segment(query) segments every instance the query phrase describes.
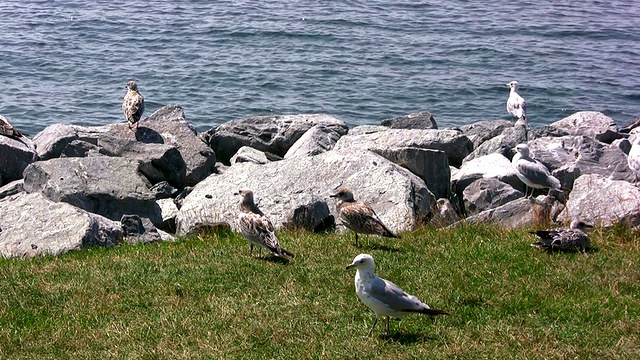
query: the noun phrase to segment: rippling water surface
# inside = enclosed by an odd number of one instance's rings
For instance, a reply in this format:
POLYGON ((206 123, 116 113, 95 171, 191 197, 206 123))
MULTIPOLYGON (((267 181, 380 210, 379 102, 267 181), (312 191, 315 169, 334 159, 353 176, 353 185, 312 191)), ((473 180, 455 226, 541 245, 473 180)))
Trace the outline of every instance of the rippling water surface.
POLYGON ((479 120, 506 118, 507 81, 518 80, 528 104, 528 116, 534 127, 549 123, 580 109, 602 111, 623 125, 640 114, 640 2, 635 0, 530 2, 526 1, 340 1, 158 1, 2 0, 0 8, 0 112, 32 135, 49 125, 58 122, 98 125, 124 121, 120 107, 128 79, 136 79, 146 100, 147 115, 165 104, 181 104, 188 118, 201 132, 223 122, 258 114, 329 113, 345 120, 350 126, 379 123, 382 119, 422 110, 432 111, 440 127, 457 126, 479 120))

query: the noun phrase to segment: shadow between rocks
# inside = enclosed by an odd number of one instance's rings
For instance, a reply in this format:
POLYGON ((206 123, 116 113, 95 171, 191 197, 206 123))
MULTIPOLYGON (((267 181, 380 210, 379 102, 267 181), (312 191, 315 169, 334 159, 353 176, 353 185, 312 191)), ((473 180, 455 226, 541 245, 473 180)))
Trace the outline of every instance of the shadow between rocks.
POLYGON ((136 129, 135 136, 137 141, 144 143, 151 143, 164 144, 164 140, 160 133, 148 127, 141 126, 136 129))

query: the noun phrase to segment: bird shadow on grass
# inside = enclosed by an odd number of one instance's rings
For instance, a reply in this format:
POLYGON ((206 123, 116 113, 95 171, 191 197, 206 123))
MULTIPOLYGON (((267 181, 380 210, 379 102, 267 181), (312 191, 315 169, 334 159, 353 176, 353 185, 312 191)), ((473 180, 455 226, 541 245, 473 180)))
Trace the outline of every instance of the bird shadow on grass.
POLYGON ((382 334, 378 337, 390 343, 397 343, 401 345, 409 345, 418 343, 422 343, 430 341, 434 341, 438 339, 434 337, 425 336, 424 334, 416 333, 407 333, 399 331, 395 331, 388 335, 382 334))
POLYGON ((288 265, 290 261, 287 258, 283 257, 279 257, 271 255, 272 256, 266 255, 268 256, 263 256, 257 257, 255 258, 264 261, 281 264, 284 265, 288 265))
POLYGON ((365 251, 372 250, 378 250, 395 253, 399 252, 403 251, 402 250, 398 248, 392 247, 382 244, 373 243, 373 244, 360 245, 358 248, 365 251))

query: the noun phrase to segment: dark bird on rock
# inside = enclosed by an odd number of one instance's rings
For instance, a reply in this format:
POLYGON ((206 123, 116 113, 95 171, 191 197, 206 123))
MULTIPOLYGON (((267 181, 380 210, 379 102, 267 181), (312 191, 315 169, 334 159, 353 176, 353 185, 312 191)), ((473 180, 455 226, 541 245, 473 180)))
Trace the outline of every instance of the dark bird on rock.
POLYGON ((541 239, 535 243, 531 244, 532 247, 536 247, 547 250, 570 251, 574 250, 585 251, 590 247, 590 239, 585 229, 594 227, 579 220, 573 220, 571 223, 569 228, 557 228, 546 230, 540 230, 531 232, 541 239))
POLYGON ((367 336, 370 336, 376 325, 378 320, 382 316, 386 316, 386 327, 387 335, 389 332, 389 317, 392 316, 400 319, 406 315, 412 313, 418 313, 425 314, 433 318, 439 315, 448 315, 448 311, 431 308, 416 297, 405 292, 395 284, 389 281, 374 275, 375 263, 373 257, 367 254, 360 254, 354 258, 351 264, 346 267, 346 269, 355 268, 357 269, 355 277, 355 290, 358 297, 362 303, 375 312, 376 317, 370 330, 367 336))
POLYGON ((262 247, 271 251, 275 256, 280 257, 286 256, 291 257, 295 255, 280 247, 278 239, 274 231, 274 226, 268 217, 255 205, 253 192, 247 189, 243 189, 238 191, 235 195, 241 195, 242 199, 240 207, 240 213, 238 219, 239 225, 241 232, 250 244, 250 256, 252 253, 254 244, 260 246, 260 256, 262 247))
POLYGON ((14 127, 5 116, 0 115, 0 135, 4 135, 10 137, 19 138, 25 136, 29 135, 25 133, 14 128, 14 127))
POLYGON ((356 201, 353 194, 350 189, 343 187, 338 189, 336 193, 329 196, 338 198, 337 208, 338 216, 341 222, 349 229, 355 233, 355 245, 359 247, 358 240, 358 233, 363 234, 372 234, 392 238, 401 238, 386 227, 379 218, 371 206, 361 201, 356 201))
POLYGON ((136 130, 145 108, 144 101, 144 97, 139 93, 137 85, 135 81, 132 80, 127 83, 127 92, 123 99, 122 108, 124 115, 126 119, 129 123, 129 127, 131 130, 135 126, 136 130))

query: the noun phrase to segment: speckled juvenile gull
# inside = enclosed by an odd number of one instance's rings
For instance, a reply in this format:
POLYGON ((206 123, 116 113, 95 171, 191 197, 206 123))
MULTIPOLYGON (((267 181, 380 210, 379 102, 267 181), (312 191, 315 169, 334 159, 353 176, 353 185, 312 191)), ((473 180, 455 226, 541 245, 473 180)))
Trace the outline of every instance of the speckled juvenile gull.
POLYGON ((3 135, 16 138, 27 136, 27 134, 14 128, 14 126, 10 123, 8 119, 1 115, 0 116, 0 135, 3 135))
POLYGON ((129 124, 129 128, 133 129, 134 124, 137 130, 139 120, 140 120, 145 108, 144 102, 144 98, 138 90, 137 83, 132 80, 127 83, 127 92, 124 97, 122 105, 122 109, 125 117, 129 124))
MULTIPOLYGON (((562 185, 558 179, 551 175, 547 167, 539 161, 531 157, 529 147, 525 144, 520 144, 515 147, 516 153, 512 159, 512 164, 516 172, 517 177, 528 187, 532 187, 532 196, 534 188, 550 188, 560 190, 562 185)), ((525 188, 525 197, 527 193, 525 188)))
POLYGON ((353 194, 350 189, 343 187, 337 190, 335 194, 329 195, 338 199, 337 210, 340 222, 355 233, 355 243, 358 247, 358 233, 379 235, 384 237, 399 238, 399 236, 395 234, 386 227, 378 217, 371 206, 361 201, 356 201, 353 194))
POLYGON ((386 329, 388 335, 389 332, 389 317, 392 316, 400 319, 410 313, 420 313, 428 315, 433 318, 438 315, 449 315, 447 311, 432 308, 420 301, 417 297, 408 294, 396 285, 389 281, 376 276, 374 272, 375 264, 373 257, 367 254, 360 254, 354 258, 353 262, 345 269, 356 268, 357 270, 355 276, 355 288, 358 298, 369 308, 375 312, 376 317, 370 330, 367 336, 370 336, 376 325, 379 318, 382 316, 387 316, 386 329))
POLYGON ((627 158, 629 168, 634 172, 636 183, 640 175, 640 134, 637 133, 632 145, 627 158))
POLYGON ((587 224, 577 219, 572 221, 569 228, 558 228, 546 230, 540 230, 531 232, 541 239, 535 243, 531 244, 532 247, 537 247, 548 250, 559 250, 563 251, 568 250, 579 250, 584 251, 590 248, 590 239, 586 231, 587 228, 592 228, 592 226, 587 224))
POLYGON ((277 237, 274 231, 274 226, 268 217, 255 205, 254 200, 253 192, 247 189, 243 189, 238 191, 235 195, 241 195, 242 197, 238 221, 241 232, 250 243, 250 254, 251 256, 254 244, 260 246, 260 256, 262 247, 268 249, 276 256, 281 257, 286 256, 293 257, 295 255, 286 250, 281 248, 277 237))
POLYGON ((526 102, 523 97, 518 94, 518 90, 519 86, 517 81, 512 81, 506 85, 510 88, 510 93, 507 102, 506 107, 508 112, 515 117, 516 117, 518 122, 526 124, 527 121, 526 116, 526 102))

